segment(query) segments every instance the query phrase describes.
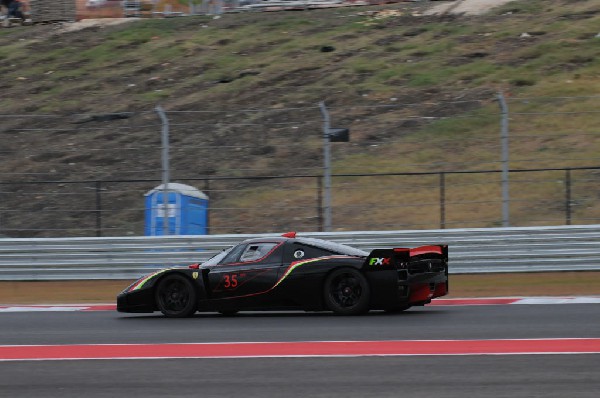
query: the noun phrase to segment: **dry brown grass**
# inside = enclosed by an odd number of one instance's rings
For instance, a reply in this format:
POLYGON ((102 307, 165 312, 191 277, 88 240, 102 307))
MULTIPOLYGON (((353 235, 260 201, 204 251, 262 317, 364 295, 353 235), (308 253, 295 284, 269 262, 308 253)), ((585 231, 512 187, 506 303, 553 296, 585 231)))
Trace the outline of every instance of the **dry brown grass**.
MULTIPOLYGON (((403 2, 382 7, 401 11, 402 16, 377 20, 363 13, 380 7, 316 10, 305 13, 239 13, 213 19, 207 16, 147 20, 57 34, 54 28, 39 25, 0 31, 0 70, 3 74, 1 105, 4 114, 31 114, 37 117, 5 118, 0 129, 16 138, 2 142, 4 154, 1 171, 49 180, 159 178, 157 128, 139 128, 158 121, 151 111, 157 102, 170 111, 212 111, 199 118, 197 113, 172 113, 172 179, 214 177, 206 191, 211 199, 211 233, 261 232, 290 230, 317 231, 317 180, 219 180, 215 178, 322 173, 321 118, 316 103, 326 99, 334 126, 350 127, 352 142, 332 145, 333 174, 494 170, 500 169, 499 108, 494 96, 500 89, 506 94, 510 111, 510 169, 597 166, 600 149, 597 106, 598 80, 597 0, 572 1, 567 8, 563 0, 523 0, 506 5, 488 16, 443 18, 411 16, 429 2, 403 2), (70 116, 109 112, 133 112, 128 120, 73 122, 70 116), (335 51, 323 54, 321 45, 334 45, 335 51), (525 40, 520 35, 534 30, 538 33, 525 40), (42 120, 40 114, 66 115, 42 120)), ((424 229, 440 227, 438 176, 424 177, 333 178, 333 226, 341 230, 424 229)), ((21 185, 5 185, 2 233, 15 237, 83 236, 95 233, 95 195, 86 186, 21 185), (64 209, 64 195, 78 195, 78 207, 64 209)), ((494 227, 502 224, 500 175, 448 175, 446 181, 446 227, 494 227)), ((554 225, 565 222, 564 172, 511 175, 511 226, 554 225)), ((140 197, 156 184, 104 185, 102 197, 104 235, 142 234, 143 221, 140 197)), ((600 219, 598 172, 573 171, 572 224, 593 224, 600 219)))
MULTIPOLYGON (((497 297, 520 296, 559 296, 600 295, 600 272, 563 272, 557 273, 490 274, 480 275, 451 275, 450 280, 450 297, 497 297)), ((114 303, 116 295, 132 281, 58 281, 56 282, 0 282, 0 304, 7 304, 103 303, 114 303)))

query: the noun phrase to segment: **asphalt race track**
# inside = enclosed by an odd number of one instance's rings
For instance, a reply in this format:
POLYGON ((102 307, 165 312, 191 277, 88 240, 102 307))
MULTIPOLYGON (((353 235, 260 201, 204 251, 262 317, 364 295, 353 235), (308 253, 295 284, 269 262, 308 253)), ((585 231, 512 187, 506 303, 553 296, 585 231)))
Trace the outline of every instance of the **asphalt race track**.
MULTIPOLYGON (((600 353, 478 355, 310 356, 291 357, 168 359, 2 360, 2 348, 27 345, 46 346, 67 353, 78 345, 92 345, 101 351, 106 344, 121 349, 133 344, 147 344, 136 349, 150 351, 183 343, 284 342, 322 342, 334 346, 338 342, 403 342, 410 340, 432 341, 418 344, 446 346, 456 340, 467 347, 475 340, 502 342, 506 340, 531 340, 532 348, 541 340, 550 345, 591 340, 595 348, 600 337, 600 304, 549 305, 430 306, 392 315, 376 312, 361 317, 342 317, 324 313, 243 313, 233 317, 200 313, 191 319, 166 319, 159 315, 129 315, 108 311, 74 312, 0 312, 0 397, 115 397, 126 396, 163 397, 456 397, 598 397, 600 389, 600 353)), ((232 345, 233 350, 248 345, 232 345)))

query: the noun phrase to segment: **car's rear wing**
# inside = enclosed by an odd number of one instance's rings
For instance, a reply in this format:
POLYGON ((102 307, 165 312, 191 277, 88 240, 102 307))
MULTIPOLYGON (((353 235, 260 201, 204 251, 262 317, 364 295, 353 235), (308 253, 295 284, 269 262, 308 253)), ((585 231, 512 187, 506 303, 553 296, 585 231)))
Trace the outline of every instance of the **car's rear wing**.
POLYGON ((439 272, 443 270, 447 273, 448 255, 448 245, 427 245, 414 248, 373 249, 365 261, 365 267, 385 269, 391 269, 406 270, 412 273, 429 272, 439 272))

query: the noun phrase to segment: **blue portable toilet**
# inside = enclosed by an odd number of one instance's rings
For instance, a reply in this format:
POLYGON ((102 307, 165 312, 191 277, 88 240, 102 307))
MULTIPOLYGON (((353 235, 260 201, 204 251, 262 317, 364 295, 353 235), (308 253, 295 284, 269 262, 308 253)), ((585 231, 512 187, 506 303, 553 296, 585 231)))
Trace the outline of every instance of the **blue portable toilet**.
POLYGON ((145 194, 145 236, 180 235, 208 235, 208 196, 194 187, 178 183, 167 183, 166 196, 163 183, 145 194))

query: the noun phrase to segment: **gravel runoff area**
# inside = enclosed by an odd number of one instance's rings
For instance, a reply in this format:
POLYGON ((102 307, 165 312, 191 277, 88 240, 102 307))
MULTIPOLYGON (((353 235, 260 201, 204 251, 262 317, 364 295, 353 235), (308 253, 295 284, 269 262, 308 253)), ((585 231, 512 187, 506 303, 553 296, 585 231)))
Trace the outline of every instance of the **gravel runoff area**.
MULTIPOLYGON (((600 296, 600 271, 598 272, 564 272, 542 273, 489 274, 467 275, 450 275, 450 293, 449 298, 470 297, 509 297, 532 296, 600 296)), ((27 304, 110 303, 114 302, 117 294, 129 285, 132 281, 122 280, 110 281, 61 281, 45 282, 41 281, 25 282, 0 282, 0 304, 27 304)))

